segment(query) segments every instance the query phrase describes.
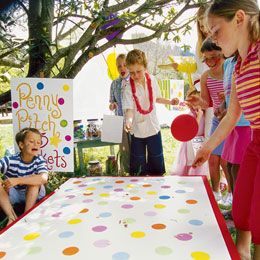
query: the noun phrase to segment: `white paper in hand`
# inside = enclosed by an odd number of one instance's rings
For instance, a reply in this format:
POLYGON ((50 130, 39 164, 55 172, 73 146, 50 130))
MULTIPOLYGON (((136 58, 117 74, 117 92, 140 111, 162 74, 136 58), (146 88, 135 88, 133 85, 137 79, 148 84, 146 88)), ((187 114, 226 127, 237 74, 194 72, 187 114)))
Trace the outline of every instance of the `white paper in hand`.
POLYGON ((123 122, 123 116, 108 115, 104 115, 103 118, 102 130, 101 135, 101 141, 103 142, 120 143, 122 142, 123 122))

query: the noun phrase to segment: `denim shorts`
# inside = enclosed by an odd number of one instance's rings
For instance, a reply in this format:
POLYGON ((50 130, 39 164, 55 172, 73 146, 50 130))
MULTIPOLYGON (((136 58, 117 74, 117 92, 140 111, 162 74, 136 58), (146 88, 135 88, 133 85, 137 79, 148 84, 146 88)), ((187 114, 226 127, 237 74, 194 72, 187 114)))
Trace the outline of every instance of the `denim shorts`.
MULTIPOLYGON (((20 190, 13 187, 12 186, 9 190, 9 198, 12 205, 20 203, 24 203, 26 200, 26 189, 20 190)), ((41 185, 38 196, 37 200, 39 200, 43 198, 46 194, 45 188, 44 185, 41 185)))

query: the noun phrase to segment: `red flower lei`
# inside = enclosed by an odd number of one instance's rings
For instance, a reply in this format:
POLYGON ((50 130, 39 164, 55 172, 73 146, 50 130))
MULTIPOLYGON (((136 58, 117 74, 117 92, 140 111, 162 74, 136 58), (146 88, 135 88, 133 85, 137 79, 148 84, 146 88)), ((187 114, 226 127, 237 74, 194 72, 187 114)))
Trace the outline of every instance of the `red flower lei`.
POLYGON ((130 76, 130 84, 133 96, 138 112, 145 115, 145 114, 149 114, 153 109, 153 95, 151 83, 151 79, 148 73, 145 73, 145 75, 147 82, 149 98, 150 105, 148 110, 143 110, 136 95, 136 89, 134 81, 130 76))

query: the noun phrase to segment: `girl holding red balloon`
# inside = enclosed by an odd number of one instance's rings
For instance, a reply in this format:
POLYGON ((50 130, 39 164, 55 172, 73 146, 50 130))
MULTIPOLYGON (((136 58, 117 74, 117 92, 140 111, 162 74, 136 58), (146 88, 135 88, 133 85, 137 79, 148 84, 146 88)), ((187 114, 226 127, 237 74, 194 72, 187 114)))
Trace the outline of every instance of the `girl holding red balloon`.
POLYGON ((155 78, 147 73, 147 60, 145 54, 140 50, 135 49, 127 53, 126 62, 130 75, 129 87, 126 87, 124 94, 123 107, 126 111, 125 118, 125 129, 131 133, 130 175, 162 175, 165 171, 165 169, 162 142, 159 122, 156 113, 155 103, 177 105, 179 101, 177 98, 171 100, 162 98, 157 81, 155 78))

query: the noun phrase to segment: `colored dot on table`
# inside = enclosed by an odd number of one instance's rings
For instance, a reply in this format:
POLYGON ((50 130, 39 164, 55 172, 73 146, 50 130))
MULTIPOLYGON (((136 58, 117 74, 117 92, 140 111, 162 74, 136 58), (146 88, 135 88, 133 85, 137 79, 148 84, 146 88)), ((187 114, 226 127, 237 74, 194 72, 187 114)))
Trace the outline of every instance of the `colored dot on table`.
POLYGON ((27 254, 30 255, 39 253, 43 250, 42 249, 41 247, 32 247, 28 249, 27 254))
POLYGON ((145 194, 150 195, 157 195, 157 192, 153 191, 149 191, 145 194))
POLYGON ((162 204, 155 204, 154 207, 158 209, 162 209, 166 207, 166 205, 162 204))
POLYGON ((130 256, 128 253, 124 252, 118 252, 112 255, 112 260, 128 260, 130 256))
POLYGON ((203 224, 203 221, 194 219, 187 222, 192 225, 199 226, 203 224))
POLYGON ((146 216, 155 216, 158 214, 156 212, 152 211, 148 211, 143 214, 146 216))
POLYGON ((82 201, 84 203, 89 203, 93 202, 93 199, 87 199, 82 201))
POLYGON ((42 82, 38 82, 40 83, 37 83, 37 88, 38 90, 42 90, 44 88, 44 84, 42 82))
POLYGON ((172 249, 168 247, 162 246, 155 248, 155 252, 159 255, 170 255, 172 253, 172 249))
POLYGON ((74 235, 74 232, 70 231, 65 231, 63 232, 58 235, 60 239, 61 238, 68 238, 74 235))
POLYGON ((187 241, 192 239, 192 235, 191 234, 183 233, 179 233, 181 234, 177 234, 175 237, 179 240, 183 241, 187 241))
POLYGON ((132 179, 129 181, 134 182, 138 182, 138 179, 132 179))
POLYGON ((70 88, 69 85, 65 84, 63 87, 63 89, 65 92, 69 91, 70 88))
POLYGON ((68 124, 67 120, 63 119, 65 120, 61 120, 60 123, 61 128, 62 127, 66 127, 68 124))
POLYGON ((149 184, 143 184, 143 187, 147 188, 145 187, 151 187, 153 185, 149 184))
POLYGON ((179 181, 178 184, 186 184, 186 182, 184 181, 179 181))
POLYGON ((133 205, 129 204, 124 204, 120 207, 126 209, 130 209, 133 208, 133 205))
POLYGON ((154 223, 151 227, 154 229, 159 230, 165 229, 166 227, 166 225, 159 223, 155 224, 154 223))
POLYGON ((65 196, 65 198, 72 199, 76 196, 74 195, 69 195, 65 196))
POLYGON ((59 98, 58 101, 59 104, 62 105, 65 103, 64 99, 63 98, 59 98))
POLYGON ((94 246, 99 248, 103 248, 108 246, 112 243, 108 240, 102 239, 103 240, 98 240, 93 243, 94 246))
POLYGON ((125 190, 121 188, 120 188, 114 189, 115 192, 121 192, 125 190))
POLYGON ((111 185, 106 185, 102 188, 106 189, 110 189, 114 187, 111 185))
POLYGON ((70 141, 71 140, 71 136, 70 135, 66 135, 65 138, 66 141, 70 141))
POLYGON ((132 218, 126 218, 122 220, 123 223, 130 224, 134 224, 132 223, 136 222, 136 220, 132 218))
POLYGON ((85 208, 83 209, 78 213, 86 213, 90 210, 86 208, 85 208))
POLYGON ((102 232, 108 229, 107 228, 106 226, 105 226, 96 226, 91 229, 95 232, 102 232))
POLYGON ((99 216, 99 217, 103 218, 110 217, 112 214, 109 212, 102 212, 104 213, 100 213, 99 216))
POLYGON ((136 187, 136 185, 132 184, 128 184, 126 187, 131 189, 132 188, 136 187))
POLYGON ((13 108, 15 109, 19 107, 17 106, 19 106, 17 102, 13 102, 13 108))
POLYGON ((186 200, 186 203, 189 204, 197 204, 198 203, 197 200, 195 200, 189 199, 191 200, 186 200))
POLYGON ((85 191, 87 192, 83 193, 84 196, 89 196, 93 195, 93 192, 89 191, 85 191))
POLYGON ((122 180, 118 180, 116 181, 115 182, 115 183, 120 184, 124 183, 124 181, 122 180))
POLYGON ((165 195, 161 195, 163 196, 159 196, 159 199, 166 200, 171 198, 172 197, 165 195))
POLYGON ((131 197, 130 200, 137 201, 135 200, 140 200, 141 198, 136 196, 135 197, 131 197))
POLYGON ((94 187, 90 187, 86 188, 86 190, 89 190, 92 191, 97 189, 94 187))
POLYGON ((83 188, 83 187, 87 187, 89 185, 85 184, 82 184, 78 185, 78 187, 83 188))
POLYGON ((195 260, 210 260, 210 255, 204 252, 196 251, 198 252, 193 252, 191 253, 191 257, 195 260))
POLYGON ((80 219, 72 219, 67 222, 69 224, 78 224, 82 222, 82 220, 80 219))
POLYGON ((74 181, 73 184, 77 184, 81 183, 81 181, 74 181))
POLYGON ((0 252, 0 259, 4 257, 5 257, 6 253, 7 252, 1 251, 0 252))
POLYGON ((166 189, 168 189, 172 187, 168 185, 167 185, 162 185, 161 188, 166 189))
POLYGON ((70 154, 70 152, 71 152, 69 147, 64 147, 63 149, 63 153, 66 154, 70 154))
POLYGON ((107 205, 109 203, 106 201, 100 201, 96 204, 103 206, 107 205))
POLYGON ((178 213, 185 214, 191 213, 190 212, 190 210, 186 209, 180 209, 179 208, 178 213))
POLYGON ((26 234, 28 235, 24 236, 24 240, 33 240, 39 237, 41 235, 38 233, 29 233, 31 234, 26 234))
POLYGON ((65 248, 63 251, 63 254, 68 256, 77 254, 79 252, 79 248, 75 247, 67 247, 69 248, 65 248))
POLYGON ((109 197, 111 195, 107 193, 102 193, 98 196, 103 197, 109 197))
POLYGON ((174 192, 178 193, 183 194, 181 193, 186 193, 186 191, 184 190, 177 190, 174 192))
POLYGON ((131 237, 136 238, 141 238, 145 237, 145 233, 140 231, 136 231, 131 233, 131 237))

